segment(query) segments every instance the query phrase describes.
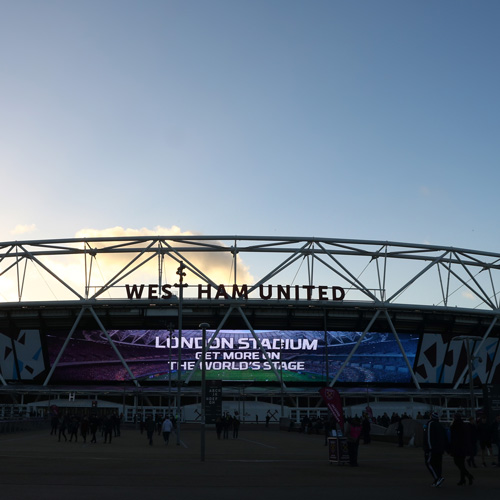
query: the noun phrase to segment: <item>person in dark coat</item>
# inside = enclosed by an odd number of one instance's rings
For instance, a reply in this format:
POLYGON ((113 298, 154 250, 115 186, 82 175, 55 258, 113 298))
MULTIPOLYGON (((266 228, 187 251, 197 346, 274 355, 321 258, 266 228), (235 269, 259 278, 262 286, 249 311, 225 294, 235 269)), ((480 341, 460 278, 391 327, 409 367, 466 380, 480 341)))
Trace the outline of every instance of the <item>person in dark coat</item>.
POLYGON ((486 415, 482 415, 477 425, 477 429, 479 444, 481 449, 482 463, 483 467, 487 467, 486 460, 486 456, 493 456, 492 445, 492 429, 491 425, 488 421, 486 415))
POLYGON ((220 417, 217 417, 215 425, 216 429, 217 437, 219 440, 221 437, 223 428, 223 424, 222 417, 218 416, 220 417))
POLYGON ((363 444, 369 444, 371 441, 371 434, 370 436, 371 430, 371 425, 370 420, 368 414, 365 414, 363 418, 362 425, 363 444))
POLYGON ((467 462, 470 467, 478 468, 475 462, 475 458, 477 454, 478 448, 477 444, 478 438, 476 423, 474 417, 470 417, 468 423, 465 424, 467 440, 467 462))
POLYGON ((470 436, 468 436, 469 430, 468 426, 465 425, 460 414, 455 414, 453 422, 450 428, 450 445, 449 450, 453 458, 455 464, 459 470, 460 474, 460 480, 457 485, 461 486, 466 484, 466 478, 469 480, 469 486, 473 484, 474 476, 466 469, 465 462, 468 451, 470 436))
POLYGON ((404 444, 404 432, 403 419, 399 417, 396 430, 398 439, 398 446, 403 448, 404 444))
POLYGON ((437 412, 433 412, 430 419, 424 428, 424 436, 423 443, 425 463, 434 480, 432 487, 438 487, 443 483, 444 479, 442 475, 442 459, 447 447, 447 436, 446 431, 439 421, 439 415, 437 412))
POLYGON ((149 415, 146 420, 145 426, 149 445, 153 445, 153 435, 155 431, 156 427, 156 424, 151 415, 149 415))
POLYGON ((347 445, 349 457, 349 463, 351 467, 358 467, 358 453, 360 437, 362 432, 362 425, 359 418, 355 417, 347 421, 345 425, 345 432, 347 439, 347 445))
POLYGON ((239 433, 240 421, 237 415, 234 417, 233 418, 233 438, 238 438, 239 433))
POLYGON ((67 437, 65 432, 68 426, 69 419, 68 419, 67 415, 63 414, 62 414, 59 419, 59 424, 58 441, 61 441, 61 436, 64 437, 65 442, 67 441, 67 437))
POLYGON ((95 443, 97 442, 96 438, 96 434, 99 427, 99 418, 97 415, 93 414, 90 419, 90 427, 91 439, 91 443, 95 443))
POLYGON ((57 435, 57 433, 59 421, 57 414, 54 413, 52 416, 51 421, 51 431, 50 435, 57 435))
POLYGON ((111 444, 113 432, 113 423, 112 416, 110 415, 106 415, 103 422, 104 439, 104 443, 106 443, 111 444))
POLYGON ((497 461, 495 465, 496 467, 500 467, 500 415, 497 415, 493 424, 492 429, 492 439, 495 444, 496 444, 497 448, 497 461))

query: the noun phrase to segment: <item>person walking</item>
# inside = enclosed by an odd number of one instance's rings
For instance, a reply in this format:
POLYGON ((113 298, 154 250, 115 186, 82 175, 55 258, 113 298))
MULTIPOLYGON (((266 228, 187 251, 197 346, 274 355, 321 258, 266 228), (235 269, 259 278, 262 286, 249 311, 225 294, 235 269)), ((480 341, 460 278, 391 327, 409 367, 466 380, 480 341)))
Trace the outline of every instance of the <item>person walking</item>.
POLYGON ((65 432, 67 428, 68 424, 68 419, 66 415, 62 414, 59 418, 59 424, 58 439, 59 443, 61 440, 61 436, 64 437, 65 442, 67 441, 67 437, 65 432))
POLYGON ((113 423, 112 416, 108 414, 105 418, 103 422, 104 438, 104 443, 106 443, 111 444, 112 440, 113 430, 113 423))
POLYGON ((467 430, 460 414, 456 413, 453 421, 450 427, 450 453, 453 457, 454 463, 457 467, 460 473, 460 479, 457 484, 461 486, 466 484, 466 478, 468 479, 469 485, 473 485, 474 477, 466 468, 465 461, 468 451, 468 441, 467 430))
POLYGON ((165 445, 168 445, 169 441, 169 437, 171 432, 173 428, 173 426, 172 422, 168 416, 164 419, 161 429, 164 439, 165 445))
POLYGON ((237 415, 233 419, 233 438, 236 439, 238 438, 239 433, 240 421, 237 415))
POLYGON ((80 433, 83 439, 83 442, 86 443, 86 440, 87 434, 89 430, 89 420, 87 416, 84 416, 81 423, 80 428, 80 433))
POLYGON ((54 413, 51 418, 51 431, 50 435, 57 435, 57 433, 59 421, 58 417, 56 413, 54 413))
POLYGON ((398 438, 398 446, 403 448, 404 444, 404 430, 403 419, 399 416, 398 419, 396 431, 398 438))
POLYGON ((469 422, 465 422, 466 435, 467 441, 467 462, 470 467, 478 468, 475 462, 475 458, 477 454, 477 445, 478 439, 476 423, 474 417, 470 417, 468 421, 469 422))
POLYGON ((223 428, 223 424, 222 417, 220 416, 218 416, 215 423, 217 438, 220 440, 222 433, 223 428))
POLYGON ((90 418, 89 426, 90 428, 91 439, 90 443, 96 443, 97 441, 96 436, 99 426, 99 418, 96 414, 92 414, 90 418))
MULTIPOLYGON (((492 426, 488 421, 486 415, 482 415, 477 425, 477 431, 479 443, 481 449, 482 465, 483 467, 487 467, 486 460, 486 456, 493 456, 492 443, 492 426)), ((495 463, 491 464, 495 466, 495 463)))
POLYGON ((151 415, 148 415, 145 426, 148 440, 150 446, 154 445, 153 444, 153 435, 155 431, 155 426, 156 428, 155 422, 152 417, 151 415))
POLYGON ((500 415, 496 415, 494 423, 493 421, 492 430, 492 442, 496 445, 497 449, 497 462, 493 465, 500 468, 500 415))
POLYGON ((439 420, 439 415, 437 412, 433 412, 430 419, 424 428, 424 438, 423 443, 425 462, 427 468, 431 474, 434 480, 431 486, 438 487, 443 483, 444 479, 442 475, 442 459, 447 447, 447 438, 446 431, 439 420))
POLYGON ((365 413, 363 417, 362 424, 362 429, 363 443, 366 444, 370 444, 371 440, 371 427, 370 418, 368 414, 369 413, 365 413))

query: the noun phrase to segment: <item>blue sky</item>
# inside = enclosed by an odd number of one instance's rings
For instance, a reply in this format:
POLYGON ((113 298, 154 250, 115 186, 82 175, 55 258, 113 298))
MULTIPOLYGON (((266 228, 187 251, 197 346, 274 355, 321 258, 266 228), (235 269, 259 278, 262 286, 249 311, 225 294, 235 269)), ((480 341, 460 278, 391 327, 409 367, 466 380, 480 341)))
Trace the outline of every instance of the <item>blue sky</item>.
POLYGON ((138 0, 0 0, 0 165, 3 180, 0 240, 72 237, 84 229, 177 227, 183 232, 217 235, 311 236, 401 241, 500 251, 497 227, 500 143, 500 2, 493 0, 303 0, 138 0))

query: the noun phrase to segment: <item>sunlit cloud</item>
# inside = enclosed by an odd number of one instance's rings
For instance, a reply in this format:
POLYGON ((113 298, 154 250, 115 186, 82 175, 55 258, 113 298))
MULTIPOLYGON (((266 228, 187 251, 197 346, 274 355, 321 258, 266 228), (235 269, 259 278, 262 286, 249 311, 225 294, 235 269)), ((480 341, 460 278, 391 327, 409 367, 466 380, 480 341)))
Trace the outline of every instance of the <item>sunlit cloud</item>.
POLYGON ((14 229, 10 231, 11 234, 16 235, 24 234, 28 233, 33 232, 37 229, 35 224, 17 224, 14 229))
MULTIPOLYGON (((182 244, 177 259, 182 260, 187 264, 199 269, 216 284, 229 284, 234 263, 232 253, 214 252, 198 252, 182 254, 182 244)), ((89 228, 80 230, 76 234, 76 238, 94 238, 144 236, 188 236, 195 235, 203 239, 201 234, 190 231, 182 231, 179 227, 174 225, 169 228, 160 226, 151 229, 145 228, 137 229, 117 227, 102 229, 95 229, 89 228)), ((99 271, 103 278, 113 275, 131 260, 130 254, 117 254, 109 255, 101 254, 98 261, 99 271)), ((141 267, 134 275, 133 279, 138 283, 138 279, 153 280, 158 278, 158 261, 154 259, 141 267)), ((177 282, 176 271, 179 265, 179 261, 171 258, 164 261, 164 282, 173 283, 177 282)), ((248 268, 237 255, 238 277, 239 283, 253 284, 255 281, 248 268)), ((185 280, 190 284, 198 284, 204 281, 189 271, 185 280)), ((99 244, 91 244, 98 248, 99 244)), ((211 242, 212 245, 218 242, 211 242)))
POLYGON ((112 228, 100 229, 85 228, 78 231, 75 236, 77 238, 87 238, 110 237, 137 236, 178 236, 195 235, 198 234, 190 231, 183 231, 177 226, 173 225, 169 229, 161 226, 157 226, 153 229, 143 228, 139 229, 127 228, 116 226, 112 228))
MULTIPOLYGON (((147 261, 152 254, 147 252, 137 259, 138 251, 119 253, 98 253, 92 258, 89 253, 71 254, 56 256, 39 256, 38 260, 51 274, 31 260, 24 261, 21 273, 16 274, 16 269, 12 268, 1 281, 1 300, 16 301, 18 296, 17 278, 22 275, 22 291, 23 300, 55 300, 78 299, 73 290, 82 297, 91 297, 106 284, 114 284, 101 298, 125 298, 125 284, 158 284, 161 268, 161 284, 174 284, 178 282, 177 270, 181 260, 187 265, 185 283, 189 285, 187 292, 197 289, 197 285, 207 283, 197 273, 205 276, 215 284, 231 284, 234 271, 234 261, 232 252, 183 252, 184 244, 175 244, 176 252, 167 252, 161 262, 157 255, 147 261)), ((102 229, 87 228, 78 231, 75 235, 77 239, 146 236, 183 236, 196 235, 191 231, 183 231, 177 226, 166 228, 159 226, 152 229, 144 228, 136 229, 117 227, 102 229)), ((255 280, 247 266, 238 255, 236 259, 237 266, 238 284, 253 284, 255 280)), ((102 248, 107 243, 101 242, 92 242, 91 248, 102 248)), ((222 244, 212 240, 210 244, 222 244)), ((198 234, 199 241, 204 238, 198 234)), ((139 246, 130 248, 139 250, 139 246)), ((82 244, 82 248, 91 249, 86 247, 82 244)))
POLYGON ((462 292, 462 297, 466 299, 471 301, 473 300, 477 300, 477 296, 475 295, 469 291, 466 291, 462 292))

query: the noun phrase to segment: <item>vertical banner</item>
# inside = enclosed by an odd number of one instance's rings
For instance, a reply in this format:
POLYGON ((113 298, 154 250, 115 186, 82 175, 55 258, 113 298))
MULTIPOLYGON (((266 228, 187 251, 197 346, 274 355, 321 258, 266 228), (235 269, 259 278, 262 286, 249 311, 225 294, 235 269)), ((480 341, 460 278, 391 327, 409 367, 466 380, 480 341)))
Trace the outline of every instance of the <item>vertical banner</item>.
POLYGON ((208 424, 212 424, 216 422, 217 418, 222 416, 222 380, 207 380, 206 383, 205 408, 205 422, 208 424))
POLYGON ((340 395, 336 389, 329 387, 324 387, 319 391, 325 403, 343 430, 344 424, 344 418, 342 404, 341 400, 340 395))

